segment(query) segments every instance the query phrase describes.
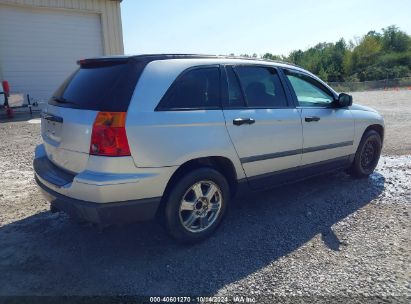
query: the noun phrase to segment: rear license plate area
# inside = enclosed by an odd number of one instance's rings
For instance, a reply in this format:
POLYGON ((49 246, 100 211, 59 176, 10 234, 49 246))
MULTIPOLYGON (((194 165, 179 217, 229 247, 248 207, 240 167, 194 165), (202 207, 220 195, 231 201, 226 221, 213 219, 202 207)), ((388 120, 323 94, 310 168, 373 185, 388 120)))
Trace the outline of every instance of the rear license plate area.
POLYGON ((48 114, 43 114, 42 121, 43 131, 46 136, 50 139, 55 142, 60 142, 61 136, 61 131, 63 122, 63 118, 48 114))

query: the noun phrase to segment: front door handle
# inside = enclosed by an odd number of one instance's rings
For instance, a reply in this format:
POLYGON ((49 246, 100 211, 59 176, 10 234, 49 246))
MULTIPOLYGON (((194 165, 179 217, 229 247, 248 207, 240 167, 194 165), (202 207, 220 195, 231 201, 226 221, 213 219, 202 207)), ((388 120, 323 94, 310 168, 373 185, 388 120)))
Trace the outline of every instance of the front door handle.
POLYGON ((237 118, 233 120, 233 124, 239 126, 239 125, 248 124, 250 125, 255 123, 255 120, 252 118, 237 118))
POLYGON ((316 122, 320 120, 320 117, 316 116, 307 116, 306 118, 305 116, 305 121, 308 122, 316 122))

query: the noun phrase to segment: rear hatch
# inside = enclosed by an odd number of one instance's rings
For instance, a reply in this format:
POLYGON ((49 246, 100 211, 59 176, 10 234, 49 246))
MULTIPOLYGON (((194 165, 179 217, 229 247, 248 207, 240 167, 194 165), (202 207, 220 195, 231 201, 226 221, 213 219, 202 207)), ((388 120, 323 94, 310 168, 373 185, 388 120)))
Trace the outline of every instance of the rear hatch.
POLYGON ((48 158, 57 166, 70 172, 77 173, 85 169, 89 157, 91 136, 94 122, 99 112, 127 112, 128 107, 138 79, 145 66, 144 62, 135 60, 131 57, 117 57, 113 58, 89 59, 78 62, 80 67, 67 79, 53 95, 42 115, 42 134, 48 158))

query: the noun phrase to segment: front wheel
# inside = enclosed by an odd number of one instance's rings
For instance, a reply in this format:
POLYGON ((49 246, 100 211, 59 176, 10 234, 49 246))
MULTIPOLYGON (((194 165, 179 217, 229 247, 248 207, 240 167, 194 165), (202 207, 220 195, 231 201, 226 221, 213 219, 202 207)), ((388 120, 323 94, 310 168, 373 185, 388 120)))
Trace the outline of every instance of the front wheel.
POLYGON ((213 233, 221 221, 225 213, 229 198, 229 186, 224 176, 217 171, 211 168, 201 168, 193 171, 184 176, 174 187, 171 191, 168 197, 165 208, 165 221, 168 232, 178 241, 186 243, 193 243, 204 239, 213 233))
POLYGON ((381 152, 382 146, 382 142, 381 137, 378 132, 371 130, 364 134, 362 138, 356 153, 353 163, 350 168, 349 172, 352 176, 360 178, 369 176, 375 169, 378 163, 381 152))

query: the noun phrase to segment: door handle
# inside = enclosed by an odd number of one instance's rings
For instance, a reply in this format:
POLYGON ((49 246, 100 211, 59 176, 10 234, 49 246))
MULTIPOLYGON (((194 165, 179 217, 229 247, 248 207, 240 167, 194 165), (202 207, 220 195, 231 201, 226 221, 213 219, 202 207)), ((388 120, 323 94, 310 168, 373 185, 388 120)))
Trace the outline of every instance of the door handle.
POLYGON ((305 121, 308 122, 316 122, 320 120, 320 117, 316 116, 307 116, 306 118, 305 116, 305 121))
POLYGON ((255 120, 251 118, 237 118, 233 120, 233 124, 239 126, 239 125, 248 124, 250 125, 255 123, 255 120))

